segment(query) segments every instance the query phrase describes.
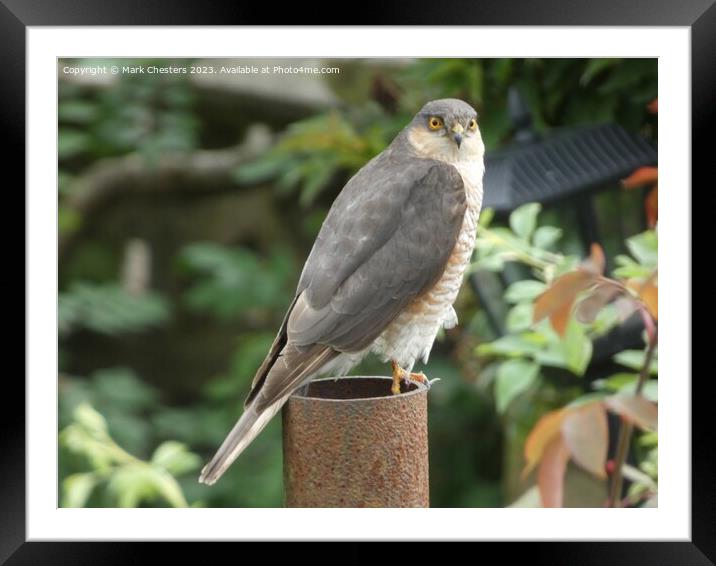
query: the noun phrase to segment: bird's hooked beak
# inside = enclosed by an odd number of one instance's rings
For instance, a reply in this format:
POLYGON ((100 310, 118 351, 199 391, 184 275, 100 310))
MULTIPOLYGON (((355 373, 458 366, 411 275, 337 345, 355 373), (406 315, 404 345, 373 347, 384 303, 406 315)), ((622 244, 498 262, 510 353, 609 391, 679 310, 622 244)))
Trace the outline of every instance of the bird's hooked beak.
POLYGON ((453 138, 459 149, 461 145, 463 139, 464 127, 459 123, 455 123, 452 128, 451 131, 453 135, 453 138))

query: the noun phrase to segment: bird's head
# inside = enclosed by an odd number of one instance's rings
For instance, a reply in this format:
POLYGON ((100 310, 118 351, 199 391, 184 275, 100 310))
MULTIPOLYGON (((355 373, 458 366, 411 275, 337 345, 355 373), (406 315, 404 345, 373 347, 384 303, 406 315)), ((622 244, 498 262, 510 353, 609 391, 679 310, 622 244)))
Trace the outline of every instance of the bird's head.
POLYGON ((422 107, 407 128, 407 139, 413 150, 421 157, 436 159, 452 163, 458 161, 482 159, 484 152, 484 146, 478 124, 478 115, 474 108, 462 100, 456 99, 441 99, 429 102, 422 107))

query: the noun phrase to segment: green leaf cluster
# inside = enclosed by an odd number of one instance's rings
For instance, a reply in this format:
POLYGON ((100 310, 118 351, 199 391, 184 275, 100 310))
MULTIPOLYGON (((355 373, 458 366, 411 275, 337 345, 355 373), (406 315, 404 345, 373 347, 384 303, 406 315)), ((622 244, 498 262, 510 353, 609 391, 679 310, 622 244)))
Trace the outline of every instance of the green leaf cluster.
POLYGON ((593 349, 592 338, 607 331, 617 322, 611 309, 603 309, 593 324, 585 325, 571 319, 563 338, 556 334, 546 319, 534 325, 533 320, 534 302, 553 278, 573 268, 579 261, 579 257, 562 254, 555 249, 561 235, 560 229, 549 225, 539 226, 540 204, 529 203, 513 211, 508 220, 509 226, 492 226, 492 213, 483 216, 479 225, 475 259, 470 268, 476 270, 503 271, 507 263, 514 262, 529 266, 534 279, 517 280, 506 288, 502 299, 511 305, 505 321, 508 334, 493 341, 481 344, 475 349, 478 357, 496 360, 497 368, 495 375, 495 398, 498 411, 503 414, 514 399, 531 389, 540 380, 542 367, 560 368, 580 377, 584 374, 592 357, 593 349))
POLYGON ((293 272, 292 260, 285 250, 274 249, 271 256, 265 260, 246 248, 231 248, 211 243, 195 243, 184 248, 179 259, 181 267, 192 279, 192 284, 184 294, 184 303, 194 311, 210 313, 221 319, 236 317, 250 310, 269 310, 283 307, 287 293, 288 278, 293 272))
POLYGON ((75 408, 72 422, 60 432, 60 447, 76 456, 80 456, 86 460, 91 471, 76 472, 65 477, 62 482, 61 507, 82 507, 96 505, 122 507, 157 506, 188 507, 188 503, 180 486, 175 477, 196 470, 200 464, 198 456, 190 452, 184 444, 170 441, 157 447, 149 461, 140 460, 120 447, 109 434, 107 423, 103 416, 85 402, 75 408))
POLYGON ((113 283, 99 284, 75 281, 68 290, 59 294, 58 303, 58 318, 59 332, 62 337, 77 329, 83 328, 107 335, 136 332, 165 323, 169 318, 169 307, 167 301, 159 294, 150 292, 137 296, 128 293, 121 287, 113 283))

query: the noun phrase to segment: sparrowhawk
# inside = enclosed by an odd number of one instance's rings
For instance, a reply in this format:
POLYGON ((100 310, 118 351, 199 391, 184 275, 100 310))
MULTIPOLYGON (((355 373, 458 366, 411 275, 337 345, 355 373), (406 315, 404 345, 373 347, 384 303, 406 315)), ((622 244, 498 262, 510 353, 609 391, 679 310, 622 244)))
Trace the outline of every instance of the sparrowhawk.
POLYGON ((393 365, 393 394, 400 393, 400 379, 425 379, 423 374, 411 373, 417 359, 426 363, 439 328, 453 328, 458 322, 453 306, 475 244, 476 225, 481 206, 484 146, 473 107, 458 99, 441 99, 427 103, 382 153, 373 158, 350 179, 335 200, 321 228, 304 267, 295 294, 269 352, 255 375, 242 415, 213 458, 201 472, 200 481, 210 485, 217 480, 299 387, 320 375, 343 376, 371 351, 393 365))

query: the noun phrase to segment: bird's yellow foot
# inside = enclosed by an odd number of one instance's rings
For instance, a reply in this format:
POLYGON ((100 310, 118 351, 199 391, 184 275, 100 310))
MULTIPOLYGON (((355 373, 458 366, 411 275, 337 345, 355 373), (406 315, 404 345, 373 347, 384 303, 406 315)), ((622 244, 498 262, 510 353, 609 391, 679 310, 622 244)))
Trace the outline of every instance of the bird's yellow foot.
POLYGON ((392 368, 392 378, 393 380, 391 390, 392 394, 396 395, 400 394, 400 381, 405 380, 407 384, 411 381, 415 381, 429 386, 429 381, 423 372, 417 373, 413 372, 409 373, 399 366, 397 362, 393 361, 391 362, 392 368))
POLYGON ((429 385, 429 381, 425 375, 425 374, 421 372, 416 373, 412 371, 409 375, 409 380, 411 381, 415 381, 425 385, 429 385))
POLYGON ((404 371, 395 361, 391 361, 392 369, 392 382, 391 391, 393 395, 398 395, 400 392, 400 382, 402 378, 404 371))

